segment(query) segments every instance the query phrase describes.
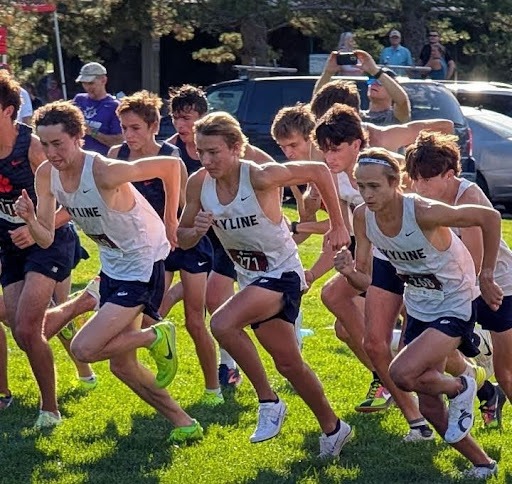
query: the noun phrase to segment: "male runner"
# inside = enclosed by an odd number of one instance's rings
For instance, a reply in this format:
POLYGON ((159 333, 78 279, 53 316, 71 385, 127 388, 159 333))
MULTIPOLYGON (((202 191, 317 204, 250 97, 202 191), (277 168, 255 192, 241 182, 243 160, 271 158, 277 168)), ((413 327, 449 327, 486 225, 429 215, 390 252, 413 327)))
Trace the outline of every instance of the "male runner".
MULTIPOLYGON (((414 144, 409 147, 406 154, 406 171, 414 182, 414 187, 420 195, 441 201, 449 205, 474 204, 492 208, 492 204, 477 185, 459 177, 460 169, 460 154, 455 137, 434 133, 425 133, 421 132, 414 144)), ((483 328, 489 330, 492 338, 492 355, 496 378, 509 400, 512 398, 512 356, 510 350, 512 346, 512 253, 505 241, 501 239, 494 278, 504 293, 503 301, 498 311, 491 311, 481 296, 477 300, 477 320, 483 328)), ((501 410, 505 401, 505 396, 499 387, 494 387, 488 380, 477 394, 482 403, 480 407, 486 425, 495 421, 500 427, 501 421, 501 410)), ((454 230, 471 253, 478 273, 480 272, 483 251, 481 233, 479 227, 468 227, 454 230)))
POLYGON ((404 298, 407 311, 407 327, 404 340, 406 346, 393 361, 390 367, 390 376, 402 390, 417 392, 422 413, 444 439, 474 464, 468 472, 469 476, 484 477, 497 473, 497 466, 469 435, 473 422, 473 402, 476 392, 476 381, 470 376, 453 377, 444 374, 446 359, 458 347, 469 357, 479 353, 471 340, 475 319, 475 307, 473 301, 478 295, 473 261, 467 249, 448 227, 480 226, 482 230, 484 246, 482 268, 479 279, 482 296, 492 310, 497 310, 502 302, 502 291, 494 281, 494 273, 501 232, 501 218, 498 212, 490 208, 472 205, 455 208, 413 195, 402 195, 400 186, 401 180, 399 163, 383 149, 369 149, 360 154, 355 177, 366 204, 357 208, 354 214, 354 227, 357 243, 355 265, 347 249, 336 255, 337 268, 357 287, 368 287, 372 244, 385 254, 406 283, 404 298), (446 394, 450 401, 448 413, 442 398, 446 394))
POLYGON ((338 456, 342 447, 350 438, 352 433, 350 426, 336 417, 325 396, 319 381, 302 359, 295 338, 293 324, 298 314, 302 290, 305 286, 304 275, 295 244, 292 239, 281 210, 280 187, 310 182, 317 185, 331 215, 331 230, 327 236, 334 249, 348 242, 348 234, 342 220, 336 193, 330 174, 324 165, 313 162, 257 165, 241 159, 247 141, 237 121, 227 113, 219 112, 207 115, 195 124, 197 150, 204 168, 190 178, 187 188, 187 201, 178 232, 180 245, 185 248, 194 246, 212 225, 220 241, 235 264, 241 289, 213 314, 211 324, 213 334, 219 342, 235 359, 254 386, 260 402, 260 408, 257 428, 251 437, 251 442, 258 442, 272 438, 279 433, 287 408, 270 386, 256 349, 243 328, 253 326, 257 338, 272 357, 279 372, 288 379, 317 417, 323 432, 320 441, 320 457, 338 456))
POLYGON ((177 370, 177 360, 174 325, 167 322, 159 323, 148 329, 140 330, 142 311, 155 319, 159 318, 157 311, 163 295, 164 273, 164 260, 169 251, 169 241, 176 246, 177 213, 180 189, 180 160, 176 158, 153 157, 130 163, 111 160, 81 148, 81 139, 85 131, 85 122, 81 111, 69 102, 55 102, 40 108, 34 116, 35 125, 48 159, 38 170, 35 181, 38 194, 37 216, 32 202, 24 190, 15 207, 17 214, 26 221, 33 239, 42 247, 48 247, 52 243, 55 233, 53 212, 57 201, 63 205, 88 236, 96 242, 99 248, 102 267, 100 286, 100 309, 80 330, 72 340, 71 350, 79 360, 91 362, 109 359, 112 372, 144 400, 177 426, 171 433, 170 439, 175 441, 194 440, 202 437, 202 429, 198 422, 190 418, 170 396, 164 388, 172 382, 177 370), (162 179, 166 195, 165 201, 164 224, 151 206, 131 183, 154 178, 162 179), (146 368, 138 363, 136 350, 142 347, 148 348, 158 367, 156 379, 146 368))
MULTIPOLYGON (((54 240, 45 250, 36 245, 24 220, 15 213, 14 204, 24 189, 35 204, 34 173, 46 158, 38 138, 33 135, 31 127, 15 122, 20 105, 20 85, 5 71, 0 71, 0 186, 0 257, 2 269, 0 280, 2 285, 7 321, 13 331, 13 335, 20 348, 26 352, 41 394, 41 405, 36 427, 45 427, 60 423, 55 384, 55 372, 52 352, 42 332, 42 323, 45 312, 53 296, 57 283, 64 281, 70 275, 73 265, 76 237, 68 223, 69 217, 65 210, 53 215, 56 228, 54 240)), ((12 395, 2 388, 4 407, 12 395)))

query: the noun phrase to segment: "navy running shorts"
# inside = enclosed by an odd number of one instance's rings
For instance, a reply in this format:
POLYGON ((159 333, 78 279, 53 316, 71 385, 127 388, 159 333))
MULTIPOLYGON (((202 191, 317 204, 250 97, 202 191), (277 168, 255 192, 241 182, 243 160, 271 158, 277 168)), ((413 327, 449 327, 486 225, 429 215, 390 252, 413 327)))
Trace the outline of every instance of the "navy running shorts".
POLYGON ((154 263, 151 277, 148 282, 119 280, 111 278, 102 272, 100 272, 100 309, 106 302, 129 308, 144 305, 143 313, 155 320, 160 320, 161 318, 158 311, 164 295, 165 285, 165 266, 163 260, 154 263))
POLYGON ((402 296, 404 291, 404 282, 399 277, 394 266, 389 261, 378 258, 374 256, 373 258, 372 279, 371 285, 392 293, 402 296))
POLYGON ((299 276, 296 272, 292 271, 283 273, 280 278, 260 277, 248 286, 257 286, 283 294, 283 304, 281 310, 275 315, 263 321, 258 322, 251 325, 251 329, 257 329, 261 324, 273 319, 281 319, 294 325, 299 313, 302 294, 301 285, 301 280, 299 276))
POLYGON ((212 270, 213 260, 213 249, 208 237, 204 236, 199 240, 198 245, 186 250, 178 248, 171 252, 165 260, 165 272, 174 272, 181 270, 194 274, 199 273, 208 273, 212 270))
POLYGON ((422 334, 427 328, 433 328, 451 337, 460 337, 461 341, 458 348, 466 357, 473 357, 479 354, 480 352, 473 339, 473 332, 476 319, 476 301, 472 302, 472 313, 470 317, 467 321, 454 317, 442 317, 430 322, 423 322, 407 314, 407 324, 404 337, 404 344, 407 345, 422 334))
POLYGON ((512 328, 512 296, 505 296, 499 309, 496 311, 491 310, 480 295, 476 300, 477 321, 481 325, 483 329, 496 332, 503 332, 512 328))
POLYGON ((74 270, 78 264, 82 260, 86 260, 90 257, 86 249, 81 246, 80 241, 79 235, 75 228, 73 223, 70 224, 74 233, 75 241, 75 245, 73 265, 74 270))
POLYGON ((0 257, 2 268, 0 279, 1 285, 5 287, 25 279, 25 275, 29 272, 33 272, 41 274, 57 282, 63 282, 71 273, 75 257, 75 247, 76 239, 72 228, 67 224, 55 230, 54 242, 46 250, 35 244, 25 249, 20 250, 13 244, 3 244, 2 251, 0 257))

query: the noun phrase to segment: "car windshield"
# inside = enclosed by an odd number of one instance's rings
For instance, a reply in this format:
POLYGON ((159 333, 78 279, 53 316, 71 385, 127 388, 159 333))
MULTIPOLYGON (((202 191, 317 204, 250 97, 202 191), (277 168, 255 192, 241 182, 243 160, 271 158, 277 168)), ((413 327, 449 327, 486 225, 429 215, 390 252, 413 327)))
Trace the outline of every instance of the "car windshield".
POLYGON ((207 93, 208 102, 210 111, 225 111, 236 117, 245 87, 243 84, 232 84, 217 89, 213 89, 207 93))
POLYGON ((465 121, 457 101, 453 95, 443 86, 433 84, 411 83, 406 82, 401 84, 408 94, 411 104, 411 116, 412 120, 436 119, 439 118, 452 120, 457 125, 464 125, 465 121))
POLYGON ((498 113, 490 113, 480 112, 469 115, 468 117, 472 123, 476 123, 499 136, 505 138, 512 138, 512 119, 505 115, 498 113))

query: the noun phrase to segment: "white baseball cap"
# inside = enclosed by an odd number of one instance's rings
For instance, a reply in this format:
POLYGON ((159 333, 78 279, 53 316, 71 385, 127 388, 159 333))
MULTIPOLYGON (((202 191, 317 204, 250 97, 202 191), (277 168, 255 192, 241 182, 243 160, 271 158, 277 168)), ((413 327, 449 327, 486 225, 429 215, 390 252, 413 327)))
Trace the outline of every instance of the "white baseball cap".
POLYGON ((106 68, 102 65, 96 62, 91 62, 82 66, 79 76, 76 78, 76 82, 90 82, 94 81, 97 76, 102 76, 107 74, 106 68))

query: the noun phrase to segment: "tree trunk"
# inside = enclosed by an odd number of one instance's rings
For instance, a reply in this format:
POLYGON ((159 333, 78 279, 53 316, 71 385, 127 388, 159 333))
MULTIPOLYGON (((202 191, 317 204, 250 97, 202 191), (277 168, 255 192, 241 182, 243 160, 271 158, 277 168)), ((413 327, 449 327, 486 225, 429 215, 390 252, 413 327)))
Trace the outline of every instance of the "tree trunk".
POLYGON ((406 46, 411 52, 416 63, 419 59, 419 55, 423 45, 427 42, 426 34, 428 9, 426 9, 424 3, 420 0, 402 0, 402 45, 406 46))
POLYGON ((267 42, 267 27, 264 20, 261 16, 251 15, 242 19, 241 28, 241 33, 243 42, 243 46, 241 55, 243 64, 269 65, 269 46, 267 42))

